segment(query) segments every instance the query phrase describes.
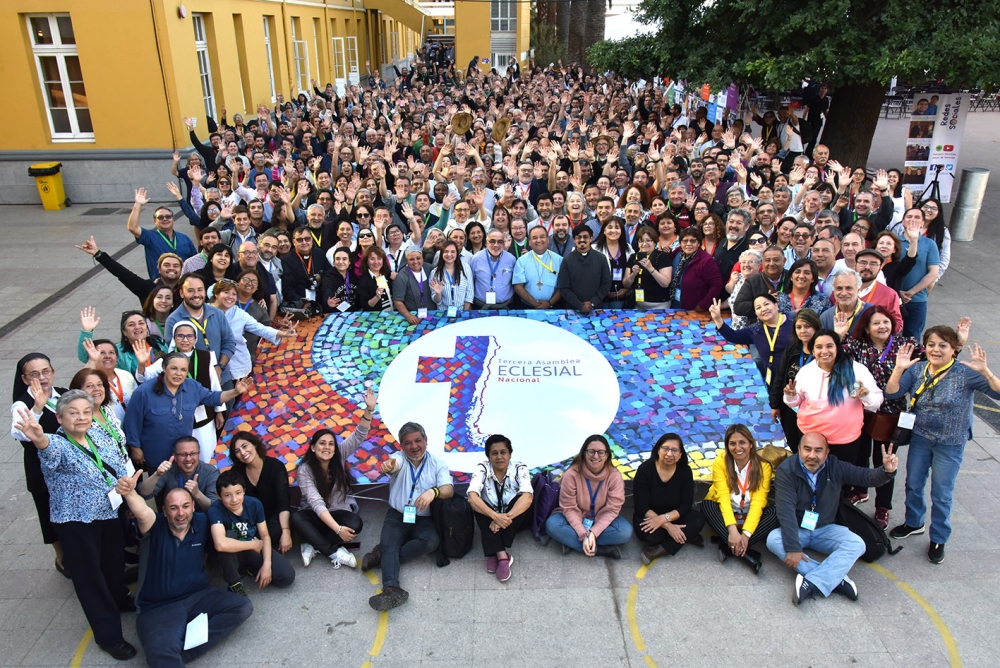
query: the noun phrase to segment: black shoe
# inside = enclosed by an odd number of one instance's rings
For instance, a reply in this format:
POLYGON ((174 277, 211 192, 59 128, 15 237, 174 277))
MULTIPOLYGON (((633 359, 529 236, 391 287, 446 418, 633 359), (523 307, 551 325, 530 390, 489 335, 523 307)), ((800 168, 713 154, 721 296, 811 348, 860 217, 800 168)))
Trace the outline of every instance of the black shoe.
POLYGON ((700 548, 704 547, 705 543, 704 538, 701 534, 697 534, 689 538, 687 542, 695 546, 700 548))
POLYGON ((609 545, 605 546, 596 546, 595 556, 608 557, 617 560, 621 558, 621 551, 617 545, 609 545))
POLYGON ((127 596, 125 600, 118 605, 120 612, 136 612, 137 608, 134 600, 131 596, 127 596))
POLYGON ((759 575, 762 568, 761 553, 748 549, 742 558, 752 567, 756 575, 759 575))
POLYGON ((720 563, 725 563, 732 554, 726 543, 722 541, 719 541, 718 546, 718 550, 717 557, 720 563))
POLYGON ((56 570, 67 579, 71 579, 71 575, 67 569, 59 564, 58 559, 54 563, 56 570))
POLYGON ((800 605, 803 601, 814 597, 818 590, 814 585, 807 580, 802 574, 797 574, 795 582, 795 591, 793 595, 793 604, 800 605))
POLYGON ((369 598, 369 604, 374 610, 381 611, 387 611, 402 605, 408 600, 408 592, 397 586, 388 586, 380 593, 369 598))
POLYGON ((654 560, 667 555, 667 550, 660 545, 650 545, 643 548, 642 553, 642 559, 645 565, 651 564, 654 560))
POLYGON ((561 553, 563 556, 567 555, 570 551, 571 548, 564 544, 562 544, 561 547, 561 553))
POLYGON ((361 565, 363 571, 370 571, 381 566, 381 544, 376 544, 368 553, 363 556, 361 565))
POLYGON ((834 592, 838 593, 848 598, 853 601, 858 601, 858 590, 857 586, 850 578, 845 576, 841 583, 834 589, 834 592))
POLYGON ((923 534, 925 530, 924 526, 915 527, 903 524, 893 528, 889 533, 890 537, 897 539, 900 539, 915 535, 923 534))
POLYGON ((931 562, 935 564, 939 564, 943 562, 945 555, 945 544, 931 542, 928 551, 928 557, 931 562))
POLYGON ((111 646, 100 646, 101 649, 117 660, 122 661, 129 660, 136 656, 137 652, 135 648, 129 643, 123 640, 122 642, 111 646))

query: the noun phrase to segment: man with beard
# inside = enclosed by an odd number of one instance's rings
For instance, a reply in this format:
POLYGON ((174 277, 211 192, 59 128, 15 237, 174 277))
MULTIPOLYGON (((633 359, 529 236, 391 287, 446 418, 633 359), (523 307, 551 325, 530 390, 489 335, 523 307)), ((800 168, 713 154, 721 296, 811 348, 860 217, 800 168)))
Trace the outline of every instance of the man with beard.
POLYGON ((770 244, 776 242, 776 230, 775 226, 776 218, 776 212, 774 204, 764 202, 759 204, 756 210, 756 223, 751 229, 751 234, 757 232, 764 236, 770 244))
POLYGON ((256 272, 267 298, 269 314, 272 320, 276 317, 278 304, 277 289, 269 272, 259 266, 259 250, 257 244, 252 241, 248 241, 240 244, 237 255, 240 271, 250 270, 256 272))
MULTIPOLYGON (((726 223, 726 241, 718 244, 714 254, 720 273, 724 281, 728 279, 742 252, 748 249, 747 231, 750 225, 750 214, 742 209, 735 209, 729 212, 726 223)), ((724 300, 729 297, 724 287, 719 298, 724 300)))
POLYGON ((119 263, 111 255, 99 250, 93 235, 89 240, 76 247, 90 255, 113 275, 131 292, 143 303, 150 293, 162 285, 172 288, 175 308, 181 303, 178 282, 181 276, 182 261, 180 257, 173 253, 165 253, 159 259, 157 264, 159 276, 154 280, 142 278, 119 263))
POLYGON ((861 286, 858 291, 858 298, 869 304, 883 306, 889 313, 894 323, 896 332, 901 332, 903 327, 903 321, 900 308, 901 300, 897 292, 884 284, 877 279, 884 261, 883 255, 874 249, 865 249, 858 252, 855 258, 855 268, 862 280, 861 286))
POLYGON ((153 668, 182 665, 198 658, 220 642, 252 614, 253 606, 248 597, 211 587, 205 567, 205 552, 210 540, 207 515, 196 511, 195 503, 188 489, 176 488, 166 493, 161 515, 152 510, 135 489, 141 471, 131 478, 125 476, 118 480, 115 489, 124 499, 135 518, 140 534, 140 568, 141 580, 138 586, 136 629, 146 655, 148 665, 153 668), (207 642, 190 649, 183 649, 188 623, 203 614, 207 616, 206 626, 207 642))
POLYGON ((215 353, 220 379, 224 383, 230 379, 226 370, 229 360, 236 348, 235 338, 224 313, 220 309, 205 303, 206 293, 204 278, 196 274, 183 275, 180 286, 183 303, 168 317, 164 332, 172 332, 175 324, 182 321, 189 321, 196 329, 196 348, 202 350, 210 350, 215 353))
POLYGON ((570 226, 568 217, 563 215, 557 215, 553 221, 553 226, 552 235, 548 246, 549 250, 564 258, 573 251, 573 246, 570 242, 570 226))
POLYGON ((801 259, 811 258, 814 230, 812 226, 807 223, 800 222, 795 225, 792 234, 792 241, 791 246, 784 250, 785 260, 785 270, 789 269, 794 262, 801 259))
POLYGON ((277 235, 274 231, 268 230, 259 237, 258 258, 258 266, 268 272, 275 286, 275 291, 279 305, 282 300, 282 266, 280 261, 277 257, 279 242, 277 235))
POLYGON ((685 185, 688 194, 694 194, 699 192, 705 180, 705 162, 700 158, 696 158, 691 161, 689 166, 688 175, 683 178, 681 182, 685 185))
POLYGON ((202 269, 206 265, 209 251, 217 244, 221 243, 220 232, 216 229, 210 226, 205 228, 202 232, 200 240, 200 249, 199 253, 185 260, 182 268, 181 275, 202 269))
MULTIPOLYGON (((879 209, 874 209, 874 195, 870 192, 861 192, 855 198, 855 210, 850 210, 846 205, 847 201, 845 196, 840 197, 836 203, 835 208, 839 207, 839 227, 846 234, 850 231, 856 221, 862 218, 869 220, 873 236, 885 229, 891 222, 894 211, 894 207, 891 197, 881 197, 879 209)), ((878 188, 881 182, 877 179, 874 187, 878 188)), ((884 180, 886 190, 888 187, 887 176, 884 180)))
POLYGON ((149 277, 152 281, 159 277, 158 260, 164 253, 173 253, 180 257, 181 262, 196 254, 196 248, 190 238, 174 230, 174 217, 172 211, 165 207, 157 207, 154 212, 154 230, 140 228, 139 220, 143 206, 149 201, 145 187, 135 190, 135 200, 127 222, 127 229, 135 237, 136 243, 144 247, 146 264, 149 277))
POLYGON ((611 270, 606 257, 602 254, 591 249, 592 234, 588 225, 579 225, 573 230, 574 250, 565 257, 559 268, 557 282, 560 293, 567 305, 585 315, 600 307, 612 284, 611 270))

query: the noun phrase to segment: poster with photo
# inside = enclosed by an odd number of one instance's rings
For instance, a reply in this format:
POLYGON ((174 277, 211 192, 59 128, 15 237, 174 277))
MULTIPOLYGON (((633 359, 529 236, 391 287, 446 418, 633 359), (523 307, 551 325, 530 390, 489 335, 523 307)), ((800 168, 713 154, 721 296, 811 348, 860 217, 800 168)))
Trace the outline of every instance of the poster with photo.
POLYGON ((936 178, 942 203, 950 201, 958 159, 970 98, 967 93, 918 93, 913 96, 907 134, 902 184, 917 196, 926 191, 936 178))

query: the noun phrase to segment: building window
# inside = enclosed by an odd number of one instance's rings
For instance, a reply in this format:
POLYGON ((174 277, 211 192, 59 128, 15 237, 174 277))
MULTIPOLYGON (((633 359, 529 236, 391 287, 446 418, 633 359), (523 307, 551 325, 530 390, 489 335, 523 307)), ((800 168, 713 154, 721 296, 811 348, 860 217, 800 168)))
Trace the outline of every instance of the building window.
POLYGON ((272 103, 276 100, 275 78, 272 54, 271 37, 271 21, 273 21, 273 17, 264 15, 263 20, 265 51, 269 79, 271 98, 272 103))
POLYGON ((348 82, 351 84, 359 84, 359 69, 357 36, 349 36, 346 38, 348 59, 348 82))
POLYGON ((310 84, 311 77, 308 59, 308 45, 306 41, 300 38, 302 34, 299 17, 292 17, 291 26, 293 49, 293 54, 295 66, 296 80, 298 88, 298 92, 307 94, 311 91, 310 84))
POLYGON ((491 5, 491 30, 494 32, 512 32, 516 30, 516 22, 517 10, 515 0, 492 0, 491 5))
POLYGON ((49 123, 52 140, 59 141, 94 140, 94 134, 84 82, 71 19, 68 14, 27 15, 27 23, 32 40, 32 48, 49 123))
POLYGON ((192 18, 195 37, 195 44, 206 116, 215 119, 215 104, 208 45, 203 14, 193 13, 192 18))

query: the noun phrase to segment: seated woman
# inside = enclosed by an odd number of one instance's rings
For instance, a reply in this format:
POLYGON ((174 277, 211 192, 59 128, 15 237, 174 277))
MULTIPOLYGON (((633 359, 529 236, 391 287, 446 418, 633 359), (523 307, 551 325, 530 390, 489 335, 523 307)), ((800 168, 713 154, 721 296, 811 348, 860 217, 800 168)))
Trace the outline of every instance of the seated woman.
POLYGON ((781 312, 787 315, 795 315, 801 308, 808 308, 817 313, 822 313, 832 305, 828 296, 816 290, 820 271, 813 260, 805 258, 794 261, 786 275, 785 284, 782 291, 778 296, 778 305, 781 312))
POLYGON ((705 545, 700 533, 706 522, 699 511, 693 508, 694 496, 693 477, 681 436, 675 433, 667 433, 661 436, 653 448, 649 459, 642 463, 636 472, 633 487, 634 509, 633 524, 639 528, 637 535, 646 545, 642 552, 642 559, 647 565, 659 557, 676 554, 686 542, 690 542, 699 547, 705 545))
POLYGON ((690 226, 680 233, 680 246, 674 253, 671 260, 672 271, 671 286, 673 308, 707 312, 713 300, 723 288, 723 281, 716 262, 706 251, 701 248, 702 232, 690 226))
POLYGON ((486 559, 486 573, 495 573, 499 582, 506 582, 511 576, 511 568, 514 560, 509 551, 516 533, 530 524, 533 516, 532 507, 533 493, 530 471, 522 462, 511 463, 512 445, 509 438, 495 433, 487 439, 485 446, 488 460, 475 467, 468 489, 468 499, 480 528, 481 539, 486 559))
POLYGON ((712 485, 699 510, 719 539, 719 559, 723 562, 730 556, 735 555, 747 561, 759 576, 762 565, 760 552, 751 548, 755 545, 765 542, 769 532, 779 526, 775 508, 767 505, 772 476, 771 466, 759 456, 752 432, 744 424, 733 424, 727 430, 724 438, 725 450, 716 456, 712 472, 712 485))
POLYGON ((229 450, 233 470, 241 474, 247 482, 245 488, 246 494, 257 499, 263 504, 265 517, 269 533, 280 552, 285 553, 292 547, 289 494, 288 473, 284 464, 275 458, 267 456, 265 446, 260 436, 252 431, 239 431, 231 440, 229 450))
POLYGON ((732 344, 755 345, 760 355, 759 369, 766 384, 770 384, 776 373, 785 350, 792 338, 792 329, 791 320, 778 310, 777 301, 770 293, 764 293, 754 298, 754 310, 758 319, 755 323, 736 331, 726 324, 722 316, 720 300, 714 299, 710 310, 710 314, 720 335, 732 344))
POLYGON ((633 533, 632 526, 619 515, 625 500, 624 480, 612 463, 609 443, 603 435, 592 435, 586 439, 580 451, 561 478, 559 508, 546 520, 546 530, 549 536, 562 545, 564 555, 571 549, 582 552, 588 557, 602 556, 620 559, 621 553, 618 546, 628 542, 633 533))
POLYGON ((330 559, 336 569, 342 566, 357 567, 357 559, 343 546, 353 541, 362 531, 363 521, 355 511, 357 507, 348 496, 350 481, 347 471, 347 458, 367 439, 376 402, 376 397, 372 388, 368 388, 365 398, 365 409, 352 434, 339 443, 331 429, 319 429, 312 436, 309 448, 299 465, 297 481, 302 495, 300 509, 291 516, 291 526, 300 538, 303 566, 308 567, 317 552, 330 559))

